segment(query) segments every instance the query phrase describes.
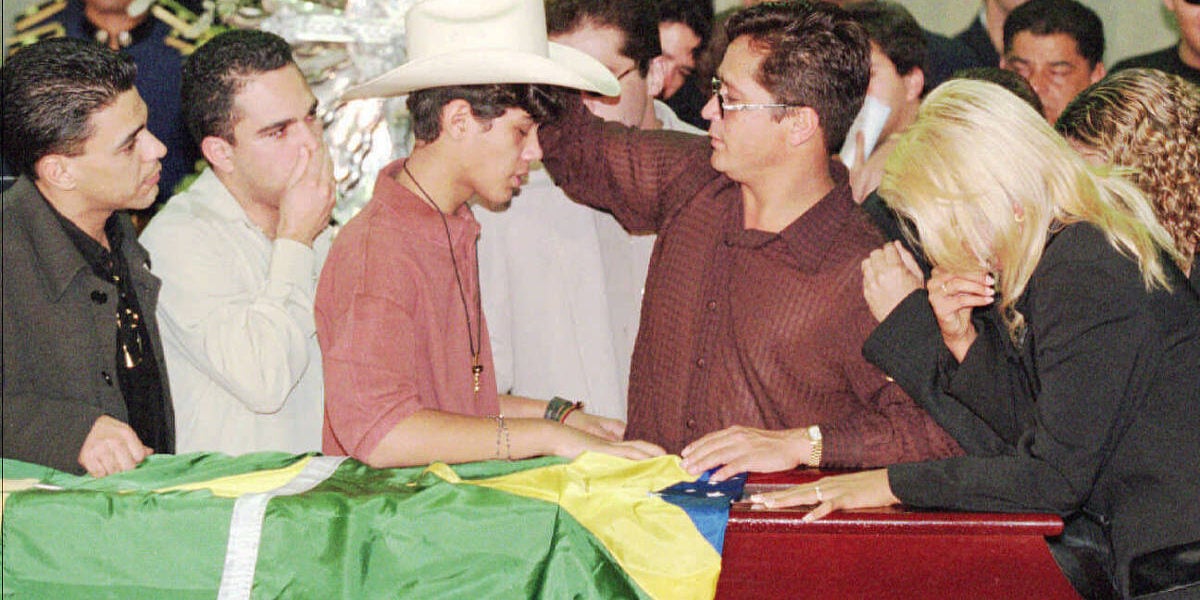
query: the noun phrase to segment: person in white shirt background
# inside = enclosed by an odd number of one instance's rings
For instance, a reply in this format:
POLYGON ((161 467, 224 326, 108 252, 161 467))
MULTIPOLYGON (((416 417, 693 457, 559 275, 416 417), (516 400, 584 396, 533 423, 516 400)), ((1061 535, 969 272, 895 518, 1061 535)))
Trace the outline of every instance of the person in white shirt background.
POLYGON ((313 316, 315 285, 331 241, 330 216, 335 198, 330 156, 323 140, 316 99, 294 61, 288 43, 274 34, 252 30, 232 30, 209 41, 185 62, 182 93, 184 118, 210 166, 187 190, 171 198, 143 232, 141 240, 151 253, 153 272, 164 280, 158 308, 168 374, 176 400, 177 452, 219 451, 231 454, 268 450, 295 452, 320 451, 324 399, 322 365, 313 316))
MULTIPOLYGON (((558 396, 585 402, 589 413, 625 420, 630 360, 639 322, 642 290, 655 237, 626 231, 609 215, 570 201, 539 165, 532 170, 519 198, 502 212, 474 211, 482 226, 479 251, 483 303, 491 337, 500 392, 543 399, 558 396)), ((609 68, 622 86, 618 98, 585 95, 584 103, 596 116, 632 127, 681 131, 702 136, 704 132, 679 120, 667 105, 653 99, 661 92, 670 64, 661 51, 655 6, 652 0, 548 0, 545 5, 550 40, 585 52, 609 68)))

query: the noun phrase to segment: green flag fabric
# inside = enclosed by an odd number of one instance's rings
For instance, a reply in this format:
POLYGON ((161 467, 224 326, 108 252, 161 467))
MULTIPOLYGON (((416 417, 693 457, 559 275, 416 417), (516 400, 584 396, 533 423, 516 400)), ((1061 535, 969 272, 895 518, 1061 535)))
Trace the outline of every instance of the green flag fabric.
POLYGON ((573 462, 552 458, 378 470, 344 457, 259 453, 233 457, 216 454, 152 456, 135 470, 103 478, 79 477, 7 459, 2 462, 5 493, 0 532, 3 548, 3 594, 5 598, 224 599, 311 598, 315 599, 434 598, 703 598, 714 595, 721 557, 679 507, 666 502, 654 491, 693 478, 679 467, 677 456, 635 462, 587 452, 573 462))

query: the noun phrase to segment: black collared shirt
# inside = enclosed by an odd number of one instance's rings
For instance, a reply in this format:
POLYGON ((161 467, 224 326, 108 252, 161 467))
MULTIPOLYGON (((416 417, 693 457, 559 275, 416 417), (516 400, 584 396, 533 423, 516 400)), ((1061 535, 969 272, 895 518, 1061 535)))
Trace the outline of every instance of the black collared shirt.
MULTIPOLYGON (((154 449, 155 453, 170 453, 174 451, 170 439, 164 405, 163 388, 152 339, 147 329, 129 273, 129 267, 120 249, 124 240, 115 212, 104 224, 111 252, 55 210, 55 214, 67 235, 83 256, 96 276, 115 285, 118 294, 114 323, 116 339, 116 371, 121 392, 125 401, 130 425, 144 444, 154 449)), ((107 302, 103 292, 95 292, 92 300, 100 303, 107 302)))

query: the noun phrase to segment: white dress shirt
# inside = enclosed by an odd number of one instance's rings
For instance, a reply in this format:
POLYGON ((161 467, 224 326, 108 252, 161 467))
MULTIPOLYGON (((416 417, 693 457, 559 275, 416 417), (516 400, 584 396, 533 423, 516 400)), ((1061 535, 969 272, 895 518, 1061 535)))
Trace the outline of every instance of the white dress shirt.
POLYGON ((301 452, 320 451, 323 414, 322 364, 313 315, 315 287, 334 232, 328 229, 316 238, 312 248, 292 240, 268 238, 248 216, 211 170, 206 171, 184 192, 173 197, 152 220, 139 239, 151 254, 152 271, 163 281, 157 312, 176 415, 177 452, 218 451, 233 454, 267 450, 301 452))
MULTIPOLYGON (((528 181, 504 211, 494 212, 476 205, 473 212, 483 227, 478 247, 483 308, 492 343, 498 390, 544 400, 555 396, 584 401, 588 413, 625 420, 630 362, 639 322, 642 292, 655 239, 651 233, 632 235, 623 229, 612 216, 571 201, 539 165, 534 166, 528 181)), ((665 129, 704 135, 703 131, 681 121, 664 103, 654 101, 655 114, 665 129)))

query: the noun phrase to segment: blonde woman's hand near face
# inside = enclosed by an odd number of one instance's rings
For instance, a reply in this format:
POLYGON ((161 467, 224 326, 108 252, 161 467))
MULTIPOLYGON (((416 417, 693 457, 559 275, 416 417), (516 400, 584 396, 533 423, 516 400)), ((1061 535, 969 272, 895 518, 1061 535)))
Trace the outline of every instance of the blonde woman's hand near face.
POLYGON ((944 342, 960 363, 977 336, 971 317, 972 310, 976 307, 990 305, 995 299, 994 280, 991 275, 983 271, 971 273, 952 273, 939 267, 934 267, 931 277, 926 285, 930 304, 937 318, 944 342))

